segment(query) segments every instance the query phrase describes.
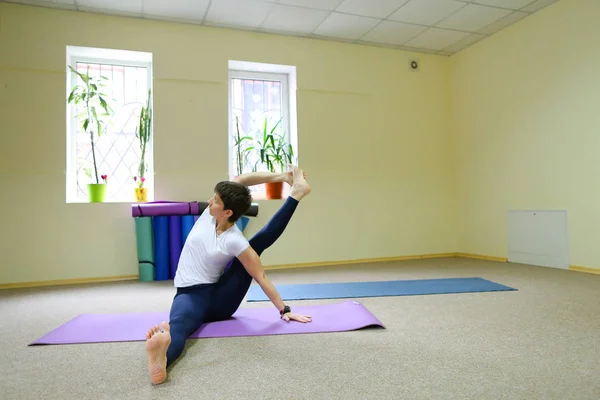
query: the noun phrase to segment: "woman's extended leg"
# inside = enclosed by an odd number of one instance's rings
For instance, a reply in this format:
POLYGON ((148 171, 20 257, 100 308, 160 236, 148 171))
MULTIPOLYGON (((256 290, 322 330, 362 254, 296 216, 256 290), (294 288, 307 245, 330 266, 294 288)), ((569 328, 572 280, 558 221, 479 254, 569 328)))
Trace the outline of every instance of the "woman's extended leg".
MULTIPOLYGON (((232 262, 217 284, 213 292, 206 320, 213 321, 227 319, 236 311, 246 294, 252 281, 252 277, 247 272, 237 257, 232 262)), ((285 230, 295 211, 300 200, 310 192, 310 187, 302 175, 302 171, 298 170, 294 175, 294 181, 291 196, 287 198, 283 205, 262 229, 249 240, 250 246, 260 255, 276 241, 285 230)))
POLYGON ((153 384, 163 383, 167 378, 166 368, 172 364, 182 353, 187 339, 194 332, 204 323, 212 291, 214 290, 214 285, 199 285, 188 288, 178 288, 177 293, 173 301, 170 313, 169 323, 162 322, 160 326, 151 327, 146 336, 147 340, 146 345, 148 356, 148 364, 150 379, 153 384))

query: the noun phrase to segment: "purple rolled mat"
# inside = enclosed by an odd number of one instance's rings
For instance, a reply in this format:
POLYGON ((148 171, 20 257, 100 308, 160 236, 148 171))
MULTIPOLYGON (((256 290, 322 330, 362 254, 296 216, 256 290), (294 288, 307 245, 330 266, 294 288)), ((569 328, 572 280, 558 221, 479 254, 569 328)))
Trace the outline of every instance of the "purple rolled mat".
POLYGON ((180 256, 182 249, 182 241, 181 220, 181 216, 176 215, 174 216, 169 216, 169 250, 170 262, 169 279, 174 279, 177 269, 180 256))
MULTIPOLYGON (((189 338, 206 338, 298 334, 351 331, 371 327, 384 327, 377 317, 358 301, 351 300, 338 303, 303 306, 292 306, 294 312, 312 316, 312 323, 301 323, 293 321, 288 322, 281 320, 275 307, 251 308, 240 308, 229 320, 205 323, 198 330, 191 334, 189 338)), ((109 342, 143 341, 149 328, 164 321, 168 322, 169 311, 153 312, 106 314, 86 314, 80 315, 62 325, 29 345, 69 344, 109 342)))
MULTIPOLYGON (((132 217, 151 216, 191 215, 200 215, 209 204, 206 202, 200 202, 196 201, 188 202, 159 201, 157 202, 135 203, 131 205, 132 213, 132 217)), ((258 215, 259 208, 258 204, 251 204, 251 205, 244 215, 255 217, 258 215)))
POLYGON ((133 217, 148 216, 157 216, 188 215, 190 214, 195 215, 199 215, 199 206, 198 202, 162 202, 158 203, 136 203, 131 205, 133 217))

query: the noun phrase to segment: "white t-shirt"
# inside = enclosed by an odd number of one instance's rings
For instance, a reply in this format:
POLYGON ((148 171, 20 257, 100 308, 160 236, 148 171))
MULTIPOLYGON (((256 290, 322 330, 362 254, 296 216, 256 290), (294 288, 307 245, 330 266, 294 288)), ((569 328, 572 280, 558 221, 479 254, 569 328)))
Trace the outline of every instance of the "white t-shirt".
POLYGON ((215 218, 210 215, 207 207, 192 228, 182 249, 174 281, 175 287, 186 287, 201 284, 214 283, 218 281, 222 275, 225 267, 230 261, 238 256, 249 247, 249 243, 236 224, 217 236, 215 218))

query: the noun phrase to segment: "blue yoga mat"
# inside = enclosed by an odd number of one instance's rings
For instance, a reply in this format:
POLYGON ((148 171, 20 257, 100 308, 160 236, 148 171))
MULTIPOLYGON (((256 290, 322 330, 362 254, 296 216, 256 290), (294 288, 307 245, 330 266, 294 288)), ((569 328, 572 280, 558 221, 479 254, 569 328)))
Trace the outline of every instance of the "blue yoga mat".
MULTIPOLYGON (((511 291, 516 289, 476 277, 474 278, 448 278, 442 279, 408 280, 365 282, 332 283, 312 284, 297 284, 277 285, 276 288, 283 300, 335 299, 346 298, 419 295, 499 291, 511 291)), ((247 301, 252 302, 269 300, 259 286, 252 286, 249 291, 247 301)))
POLYGON ((155 280, 168 280, 169 278, 170 267, 169 250, 169 216, 157 216, 153 218, 154 237, 155 255, 155 280))
POLYGON ((193 227, 195 223, 194 216, 192 215, 185 215, 181 217, 182 240, 182 245, 186 243, 187 238, 193 227))
POLYGON ((242 216, 237 220, 236 224, 240 230, 240 231, 244 232, 245 229, 249 221, 249 218, 247 217, 242 216))

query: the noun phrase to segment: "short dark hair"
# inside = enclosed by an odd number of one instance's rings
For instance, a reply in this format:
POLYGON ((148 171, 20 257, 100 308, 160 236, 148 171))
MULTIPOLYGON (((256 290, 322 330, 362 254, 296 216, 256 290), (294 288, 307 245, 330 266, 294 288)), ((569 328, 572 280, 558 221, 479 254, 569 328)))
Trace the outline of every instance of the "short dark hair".
POLYGON ((214 192, 218 194, 224 205, 224 209, 233 211, 228 220, 234 223, 250 208, 252 199, 250 191, 246 186, 236 182, 228 181, 222 181, 217 183, 215 187, 214 192))

